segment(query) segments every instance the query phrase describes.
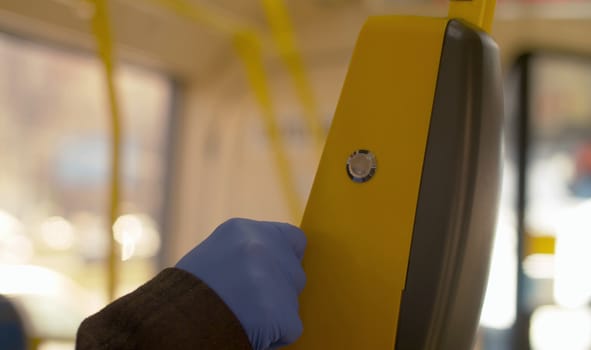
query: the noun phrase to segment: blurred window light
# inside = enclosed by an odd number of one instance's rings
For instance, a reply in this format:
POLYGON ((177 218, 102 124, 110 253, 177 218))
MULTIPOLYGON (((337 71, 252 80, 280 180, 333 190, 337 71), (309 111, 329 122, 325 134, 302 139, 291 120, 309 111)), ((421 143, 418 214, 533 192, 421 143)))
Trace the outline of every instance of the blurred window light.
POLYGON ((82 211, 73 213, 71 221, 75 228, 77 235, 76 247, 78 255, 84 260, 88 262, 100 261, 108 256, 109 238, 105 233, 104 230, 106 219, 98 214, 86 211, 82 211))
POLYGON ((7 295, 60 295, 66 289, 65 284, 61 276, 54 271, 40 266, 16 265, 0 265, 0 279, 2 283, 0 286, 0 294, 7 295))
POLYGON ((512 208, 515 184, 515 171, 511 163, 504 159, 501 187, 500 206, 499 210, 487 285, 480 320, 480 325, 486 328, 502 330, 512 327, 516 317, 517 269, 517 235, 514 214, 512 208))
POLYGON ((147 215, 137 214, 139 215, 130 214, 119 217, 113 226, 114 239, 121 245, 121 260, 126 261, 134 257, 150 257, 157 253, 160 247, 160 237, 156 230, 154 222, 147 215))
POLYGON ((516 312, 517 275, 516 268, 517 264, 516 247, 516 235, 514 226, 508 216, 506 212, 500 211, 495 238, 487 287, 480 322, 481 325, 488 328, 501 329, 507 329, 511 327, 515 320, 516 312))
MULTIPOLYGON (((106 92, 102 67, 95 55, 32 41, 0 32, 0 150, 0 165, 0 266, 13 266, 0 268, 0 292, 34 296, 62 291, 64 278, 72 283, 72 287, 89 291, 92 305, 106 301, 106 261, 111 230, 108 222, 110 126, 106 92)), ((135 218, 140 221, 141 235, 128 229, 121 236, 127 256, 136 258, 133 264, 122 264, 119 279, 124 283, 130 280, 139 285, 152 276, 157 266, 156 258, 161 247, 158 231, 164 209, 168 153, 174 86, 169 75, 134 64, 122 63, 117 68, 116 82, 120 98, 123 129, 122 152, 122 188, 121 203, 133 203, 133 212, 144 213, 135 218)), ((69 297, 64 299, 64 306, 82 310, 86 303, 83 298, 69 297)), ((45 305, 32 302, 31 307, 43 314, 49 306, 57 308, 57 304, 45 305)), ((75 334, 76 325, 71 322, 66 326, 72 328, 70 334, 75 334)), ((45 322, 43 327, 49 327, 52 322, 45 322)), ((122 215, 131 212, 124 208, 122 215)))
POLYGON ((56 250, 68 250, 74 245, 75 235, 74 228, 70 222, 61 217, 50 217, 43 222, 40 227, 40 232, 43 242, 49 247, 56 250))
POLYGON ((61 341, 47 341, 49 342, 44 342, 38 346, 38 350, 71 350, 75 348, 75 343, 71 342, 61 341))
POLYGON ((122 249, 121 258, 124 261, 129 260, 133 255, 135 251, 137 242, 141 239, 143 231, 142 223, 135 215, 125 215, 118 218, 113 226, 114 239, 120 244, 122 249))
POLYGON ((533 279, 550 279, 554 278, 555 270, 555 256, 550 254, 533 254, 528 256, 524 259, 523 264, 524 273, 529 277, 533 279))
POLYGON ((78 327, 84 318, 103 307, 104 303, 95 299, 92 294, 82 288, 74 281, 68 277, 56 271, 41 266, 31 265, 0 265, 0 294, 5 295, 16 304, 23 315, 29 336, 36 339, 50 339, 63 340, 74 339, 78 327))
POLYGON ((31 260, 34 254, 34 247, 29 238, 23 235, 13 234, 15 235, 10 235, 0 238, 0 263, 10 263, 14 264, 25 263, 31 260))
POLYGON ((0 210, 0 235, 17 234, 22 234, 24 230, 21 222, 17 218, 5 211, 0 210))
POLYGON ((566 210, 557 228, 555 268, 554 297, 557 304, 567 307, 579 307, 587 305, 591 300, 591 201, 585 201, 585 202, 566 210))
POLYGON ((591 313, 586 309, 570 309, 553 306, 544 306, 535 310, 531 318, 530 337, 532 349, 537 350, 587 350, 591 348, 591 313))
POLYGON ((548 256, 531 256, 524 260, 523 268, 526 274, 523 283, 520 313, 528 313, 538 306, 556 303, 559 307, 538 309, 531 320, 530 336, 536 349, 588 349, 591 331, 587 315, 581 313, 591 299, 591 256, 590 252, 591 206, 588 202, 591 197, 591 157, 590 129, 591 103, 589 96, 591 85, 589 62, 571 54, 556 54, 547 52, 532 55, 531 63, 527 67, 528 97, 522 101, 529 108, 527 160, 525 199, 526 203, 524 245, 526 255, 535 253, 554 254, 554 259, 548 256), (552 251, 531 249, 530 241, 551 236, 555 238, 552 251), (552 278, 548 279, 550 268, 553 268, 552 278))
POLYGON ((0 210, 0 263, 25 263, 30 260, 34 253, 34 248, 30 239, 25 235, 25 231, 23 223, 6 211, 0 210))

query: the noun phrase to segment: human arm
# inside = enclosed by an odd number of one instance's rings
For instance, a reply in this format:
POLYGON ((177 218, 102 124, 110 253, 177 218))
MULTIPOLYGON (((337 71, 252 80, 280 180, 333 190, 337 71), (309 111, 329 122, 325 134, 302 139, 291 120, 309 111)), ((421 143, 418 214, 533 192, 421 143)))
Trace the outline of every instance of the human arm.
POLYGON ((252 350, 249 341, 239 321, 221 299, 204 283, 185 271, 173 267, 163 271, 150 281, 135 291, 117 300, 83 322, 78 331, 76 349, 82 350, 173 349, 191 349, 252 350))
POLYGON ((237 350, 246 349, 263 350, 289 344, 301 336, 302 326, 298 313, 298 296, 305 284, 305 276, 300 264, 306 243, 305 235, 294 226, 278 223, 233 219, 219 226, 209 237, 180 260, 175 269, 168 269, 134 292, 118 300, 84 322, 78 331, 77 350, 120 349, 220 349, 237 350))

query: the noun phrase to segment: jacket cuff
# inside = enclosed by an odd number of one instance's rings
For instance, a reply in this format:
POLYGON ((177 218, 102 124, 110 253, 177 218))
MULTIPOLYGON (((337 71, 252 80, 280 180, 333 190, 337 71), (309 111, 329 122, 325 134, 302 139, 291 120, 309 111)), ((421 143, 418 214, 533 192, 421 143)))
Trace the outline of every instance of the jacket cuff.
POLYGON ((204 283, 188 272, 175 268, 169 268, 164 270, 151 280, 133 292, 115 301, 96 314, 86 319, 79 328, 77 340, 77 349, 180 349, 204 349, 252 350, 249 340, 238 319, 215 292, 204 283))

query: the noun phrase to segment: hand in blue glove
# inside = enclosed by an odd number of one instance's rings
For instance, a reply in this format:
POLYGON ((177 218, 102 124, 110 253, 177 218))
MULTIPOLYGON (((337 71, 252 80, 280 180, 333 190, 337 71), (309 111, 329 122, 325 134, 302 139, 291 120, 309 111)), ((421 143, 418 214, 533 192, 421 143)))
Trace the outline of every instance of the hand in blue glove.
POLYGON ((296 227, 287 224, 268 222, 259 222, 243 219, 232 219, 219 226, 206 240, 195 248, 179 261, 176 267, 185 270, 200 279, 219 295, 237 317, 246 332, 254 350, 264 350, 290 344, 301 336, 303 328, 298 312, 299 306, 298 297, 304 287, 306 278, 301 266, 301 262, 306 244, 306 238, 302 231, 296 227))

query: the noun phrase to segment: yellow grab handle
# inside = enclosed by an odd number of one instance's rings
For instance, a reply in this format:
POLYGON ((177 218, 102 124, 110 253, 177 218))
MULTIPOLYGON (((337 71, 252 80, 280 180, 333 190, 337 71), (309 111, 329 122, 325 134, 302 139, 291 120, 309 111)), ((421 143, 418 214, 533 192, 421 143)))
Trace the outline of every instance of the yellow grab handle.
POLYGON ((264 125, 270 144, 270 151, 274 160, 277 173, 291 219, 295 222, 299 221, 302 214, 301 201, 297 192, 296 181, 291 170, 288 154, 285 145, 286 144, 281 132, 277 113, 274 107, 271 94, 271 89, 265 72, 263 59, 258 38, 253 32, 245 31, 236 34, 234 37, 234 46, 246 70, 246 76, 254 95, 255 100, 259 105, 261 112, 261 119, 264 125))
POLYGON ((244 23, 228 19, 188 0, 148 0, 159 3, 166 8, 196 23, 205 25, 230 36, 233 40, 234 47, 246 70, 246 77, 253 91, 254 97, 260 108, 261 118, 270 142, 270 151, 275 162, 275 166, 284 195, 288 212, 293 222, 298 222, 301 216, 302 209, 301 200, 298 193, 295 179, 293 175, 286 148, 280 128, 278 115, 273 104, 270 84, 265 72, 261 44, 262 39, 254 30, 244 23))
POLYGON ((322 125, 322 119, 320 115, 318 105, 312 88, 312 84, 307 73, 302 55, 296 44, 294 30, 290 21, 288 12, 285 0, 261 0, 270 23, 274 40, 279 50, 280 55, 293 81, 295 91, 303 109, 303 115, 319 153, 322 151, 325 141, 325 134, 322 125))
POLYGON ((452 19, 456 18, 463 19, 489 33, 491 32, 495 9, 496 4, 496 0, 451 0, 448 17, 452 19))
POLYGON ((107 0, 91 0, 95 7, 95 12, 92 21, 93 30, 96 40, 98 54, 103 66, 108 98, 111 126, 112 147, 111 154, 110 196, 109 211, 109 246, 107 278, 107 293, 109 300, 114 300, 116 296, 116 292, 118 283, 119 271, 117 244, 112 233, 112 226, 115 222, 119 213, 119 208, 122 158, 120 150, 122 137, 122 125, 115 81, 115 63, 113 49, 113 41, 111 32, 107 0))

